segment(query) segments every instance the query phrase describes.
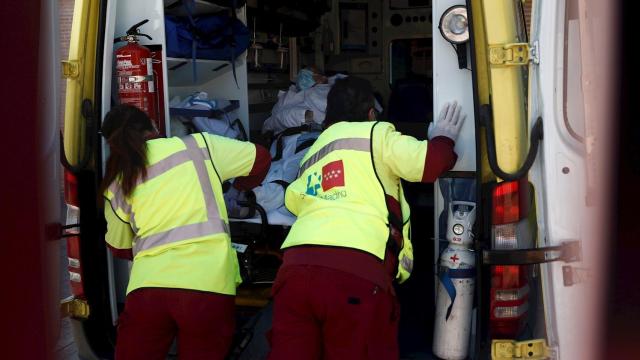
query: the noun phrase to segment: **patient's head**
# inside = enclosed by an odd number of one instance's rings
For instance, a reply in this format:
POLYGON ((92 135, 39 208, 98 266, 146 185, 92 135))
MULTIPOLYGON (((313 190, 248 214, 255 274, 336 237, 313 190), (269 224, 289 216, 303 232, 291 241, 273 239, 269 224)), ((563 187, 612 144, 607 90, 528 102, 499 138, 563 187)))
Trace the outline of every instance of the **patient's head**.
POLYGON ((306 67, 299 71, 296 81, 296 85, 298 90, 306 90, 312 87, 316 84, 326 84, 328 81, 327 77, 322 74, 315 65, 311 65, 306 67))
POLYGON ((323 73, 323 72, 318 69, 316 65, 311 65, 307 67, 307 69, 311 70, 313 74, 313 78, 316 84, 326 84, 328 83, 328 79, 323 73))
POLYGON ((375 108, 375 102, 371 83, 365 79, 353 76, 338 79, 332 87, 328 94, 327 101, 326 116, 324 126, 326 128, 335 123, 343 121, 357 122, 364 121, 375 120, 376 116, 375 108))

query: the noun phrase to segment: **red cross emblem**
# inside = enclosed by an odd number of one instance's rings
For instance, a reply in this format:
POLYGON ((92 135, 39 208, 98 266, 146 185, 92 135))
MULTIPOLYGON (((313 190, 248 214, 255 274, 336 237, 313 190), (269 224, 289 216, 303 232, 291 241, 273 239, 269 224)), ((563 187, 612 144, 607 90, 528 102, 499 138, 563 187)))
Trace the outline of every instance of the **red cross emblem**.
POLYGON ((454 253, 455 254, 451 257, 450 258, 454 263, 458 260, 460 259, 456 256, 458 255, 454 253))

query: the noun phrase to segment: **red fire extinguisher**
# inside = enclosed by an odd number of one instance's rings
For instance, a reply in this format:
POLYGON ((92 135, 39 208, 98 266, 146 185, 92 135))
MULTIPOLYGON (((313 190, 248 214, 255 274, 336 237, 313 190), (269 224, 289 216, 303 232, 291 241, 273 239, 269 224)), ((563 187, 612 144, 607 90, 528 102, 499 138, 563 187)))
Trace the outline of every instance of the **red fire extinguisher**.
POLYGON ((120 48, 115 51, 116 63, 116 76, 118 84, 118 92, 121 104, 129 104, 137 107, 146 112, 156 125, 158 129, 165 127, 160 126, 158 92, 163 90, 157 88, 154 74, 153 59, 152 53, 148 48, 138 44, 138 37, 143 36, 153 40, 149 35, 141 33, 138 28, 150 20, 146 19, 136 24, 126 31, 126 35, 115 39, 114 43, 126 41, 128 44, 120 48))

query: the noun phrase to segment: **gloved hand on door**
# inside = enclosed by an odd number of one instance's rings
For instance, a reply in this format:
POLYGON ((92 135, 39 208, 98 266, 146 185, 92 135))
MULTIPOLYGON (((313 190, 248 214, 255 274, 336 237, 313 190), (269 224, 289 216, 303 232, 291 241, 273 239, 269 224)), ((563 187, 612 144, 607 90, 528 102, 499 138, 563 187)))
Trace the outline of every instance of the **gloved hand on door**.
POLYGON ((463 123, 466 118, 466 114, 462 113, 462 107, 455 101, 451 104, 446 102, 439 115, 437 122, 432 122, 428 129, 428 139, 430 140, 439 136, 444 136, 450 138, 455 142, 460 132, 463 123))

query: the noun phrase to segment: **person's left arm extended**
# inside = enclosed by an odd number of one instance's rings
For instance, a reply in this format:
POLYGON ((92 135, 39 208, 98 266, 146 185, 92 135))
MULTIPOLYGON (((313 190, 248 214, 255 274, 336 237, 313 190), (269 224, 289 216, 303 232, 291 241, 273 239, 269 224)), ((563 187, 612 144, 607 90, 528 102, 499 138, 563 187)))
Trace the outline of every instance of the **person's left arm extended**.
POLYGON ((410 136, 404 135, 390 128, 384 133, 383 152, 383 160, 396 175, 410 182, 418 182, 429 183, 433 182, 440 176, 454 166, 457 160, 457 156, 454 150, 454 141, 449 138, 442 136, 435 137, 429 141, 420 141, 410 136))
POLYGON ((213 161, 220 176, 223 182, 232 178, 237 178, 234 182, 234 187, 240 190, 247 191, 261 184, 266 176, 271 164, 271 157, 269 152, 262 146, 249 142, 245 142, 210 134, 208 136, 209 147, 213 161))

